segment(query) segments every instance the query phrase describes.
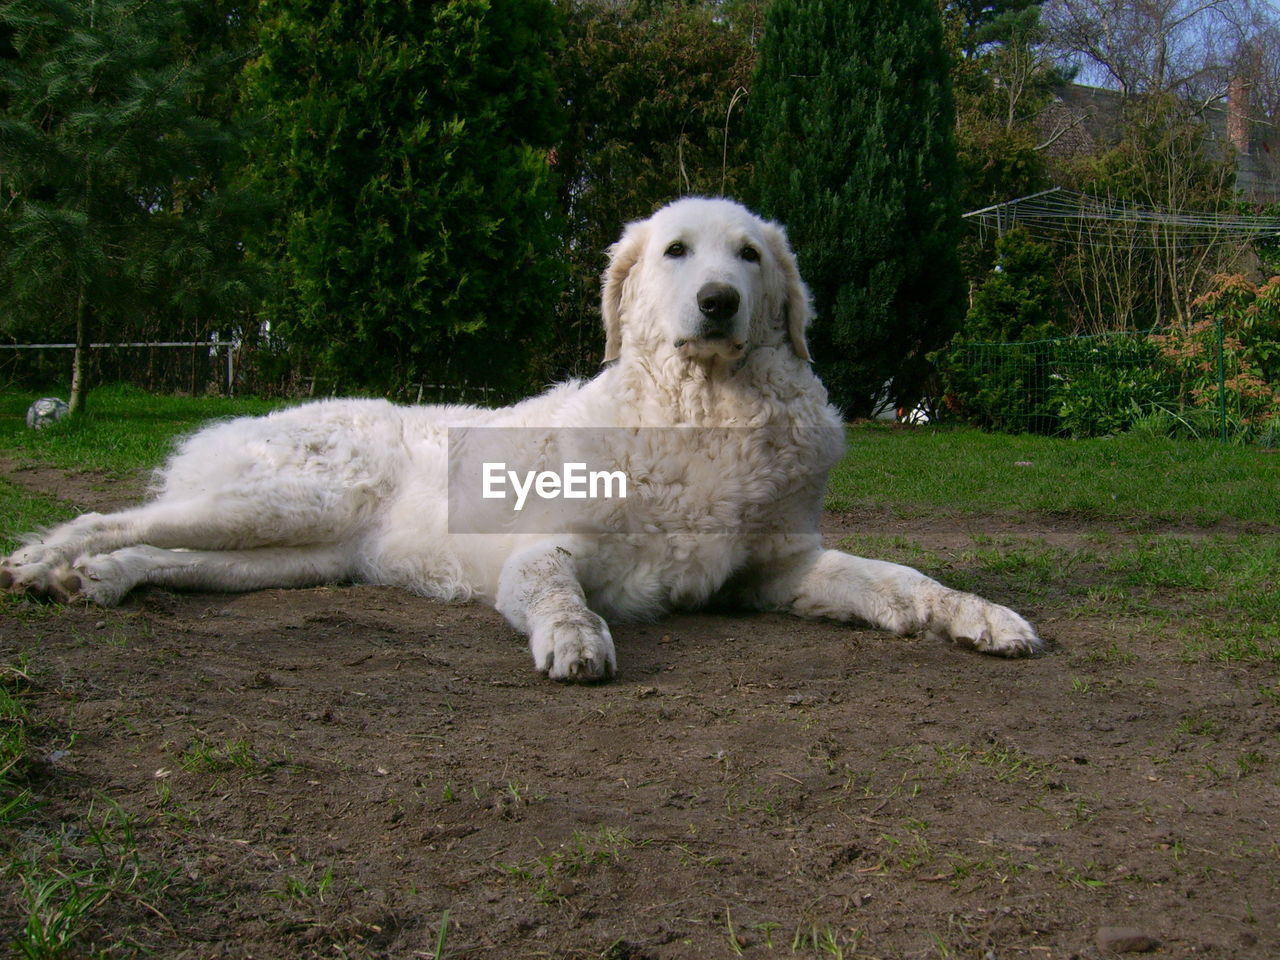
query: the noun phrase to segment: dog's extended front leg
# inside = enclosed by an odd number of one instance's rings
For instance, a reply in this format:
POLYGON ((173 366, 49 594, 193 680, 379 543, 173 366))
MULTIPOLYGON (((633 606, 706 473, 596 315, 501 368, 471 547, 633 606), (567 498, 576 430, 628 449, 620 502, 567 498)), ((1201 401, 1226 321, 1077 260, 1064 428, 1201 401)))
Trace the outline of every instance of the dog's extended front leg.
POLYGON ((859 557, 836 550, 819 550, 796 558, 764 585, 765 600, 801 616, 861 621, 902 635, 925 632, 993 655, 1024 656, 1040 650, 1043 643, 1032 626, 1020 614, 974 595, 950 589, 908 566, 859 557))
POLYGON ((588 608, 578 576, 572 542, 556 540, 543 542, 512 555, 504 565, 499 580, 495 607, 514 627, 529 636, 531 652, 537 669, 556 680, 593 681, 612 677, 617 669, 614 645, 607 625, 603 619, 588 608))

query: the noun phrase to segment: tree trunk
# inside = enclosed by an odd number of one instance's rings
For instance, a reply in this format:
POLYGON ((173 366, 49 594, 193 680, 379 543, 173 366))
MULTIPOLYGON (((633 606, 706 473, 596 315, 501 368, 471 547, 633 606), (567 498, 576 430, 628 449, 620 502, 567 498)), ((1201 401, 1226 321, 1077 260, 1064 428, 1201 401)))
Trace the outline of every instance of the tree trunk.
POLYGON ((78 297, 76 319, 76 334, 70 392, 68 403, 68 415, 74 416, 84 409, 90 340, 88 331, 90 318, 90 309, 85 291, 82 285, 78 297))

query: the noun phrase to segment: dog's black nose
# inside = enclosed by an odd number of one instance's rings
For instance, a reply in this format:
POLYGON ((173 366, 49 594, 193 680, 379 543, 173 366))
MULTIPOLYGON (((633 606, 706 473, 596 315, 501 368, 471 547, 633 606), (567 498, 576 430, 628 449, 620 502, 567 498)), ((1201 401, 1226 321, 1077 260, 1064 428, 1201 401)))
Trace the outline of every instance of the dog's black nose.
POLYGON ((727 332, 725 322, 729 320, 737 313, 740 303, 740 293, 733 287, 724 283, 707 283, 699 290, 697 297, 699 309, 707 321, 704 325, 704 336, 722 336, 727 332))

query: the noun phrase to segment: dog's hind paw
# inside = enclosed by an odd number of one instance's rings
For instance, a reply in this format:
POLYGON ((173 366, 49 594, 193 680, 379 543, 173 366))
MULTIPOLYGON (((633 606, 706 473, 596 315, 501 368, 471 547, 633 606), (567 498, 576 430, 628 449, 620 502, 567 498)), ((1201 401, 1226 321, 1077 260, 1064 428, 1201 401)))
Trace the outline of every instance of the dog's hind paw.
POLYGON ((83 581, 79 574, 68 564, 32 563, 17 563, 10 559, 0 565, 0 588, 10 592, 63 603, 79 598, 83 595, 83 581))
POLYGON ((0 564, 0 589, 34 598, 60 603, 84 600, 106 607, 116 606, 127 591, 126 581, 120 575, 119 566, 110 555, 95 557, 82 557, 73 564, 62 562, 15 563, 12 558, 0 564))
POLYGON ((35 540, 17 549, 0 564, 3 568, 8 569, 37 564, 52 564, 63 557, 57 552, 46 546, 42 542, 35 540))
POLYGON ((616 673, 616 660, 612 638, 604 620, 589 610, 571 615, 564 615, 534 629, 531 636, 530 645, 537 669, 553 679, 580 682, 592 682, 611 678, 616 673))

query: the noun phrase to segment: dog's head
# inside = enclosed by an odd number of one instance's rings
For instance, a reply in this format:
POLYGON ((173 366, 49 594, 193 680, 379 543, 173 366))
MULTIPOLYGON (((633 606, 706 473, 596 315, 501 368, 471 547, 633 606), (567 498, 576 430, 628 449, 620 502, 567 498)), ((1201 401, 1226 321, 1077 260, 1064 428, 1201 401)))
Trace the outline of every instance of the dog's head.
POLYGON ((685 198, 664 207, 647 220, 629 223, 619 241, 610 248, 610 263, 604 275, 602 310, 606 332, 605 363, 617 359, 628 349, 670 350, 691 358, 736 360, 754 346, 788 344, 799 358, 810 360, 804 334, 811 312, 808 292, 800 277, 783 228, 759 218, 737 203, 721 199, 685 198))

